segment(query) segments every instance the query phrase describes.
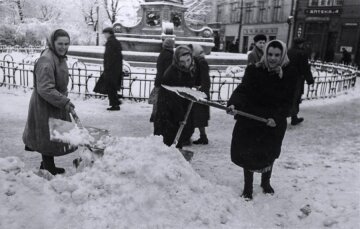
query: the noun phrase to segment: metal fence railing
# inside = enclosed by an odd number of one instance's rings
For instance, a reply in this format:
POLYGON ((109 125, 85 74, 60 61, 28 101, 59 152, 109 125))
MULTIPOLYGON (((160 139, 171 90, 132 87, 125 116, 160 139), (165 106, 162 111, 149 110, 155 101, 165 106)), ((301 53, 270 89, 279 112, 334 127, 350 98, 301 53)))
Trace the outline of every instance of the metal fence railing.
MULTIPOLYGON (((305 89, 303 99, 313 99, 333 97, 349 90, 355 87, 358 72, 354 67, 332 64, 326 64, 315 61, 312 65, 312 70, 315 81, 314 85, 309 85, 305 84, 305 89)), ((154 85, 154 81, 156 73, 156 69, 146 68, 134 68, 124 65, 124 74, 123 85, 121 91, 122 97, 137 100, 147 100, 154 85)), ((33 71, 34 61, 23 60, 20 62, 15 61, 11 54, 5 54, 0 62, 0 86, 33 88, 33 71)), ((69 92, 79 94, 98 97, 103 96, 92 91, 103 70, 101 65, 86 64, 79 61, 68 62, 70 79, 69 88, 69 92)), ((246 66, 237 66, 237 70, 233 72, 216 70, 210 70, 211 82, 211 88, 210 92, 211 100, 221 102, 226 102, 229 98, 234 90, 241 81, 246 66)))

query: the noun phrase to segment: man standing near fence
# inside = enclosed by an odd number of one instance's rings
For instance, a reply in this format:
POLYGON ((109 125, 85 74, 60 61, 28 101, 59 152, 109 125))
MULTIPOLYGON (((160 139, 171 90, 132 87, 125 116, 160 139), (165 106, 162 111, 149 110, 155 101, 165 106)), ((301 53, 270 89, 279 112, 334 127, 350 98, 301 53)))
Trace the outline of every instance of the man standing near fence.
POLYGON ((294 45, 288 52, 288 56, 290 60, 290 64, 294 65, 298 72, 299 77, 296 84, 295 93, 293 104, 291 112, 291 125, 296 125, 304 121, 304 118, 298 117, 299 110, 299 106, 301 102, 301 98, 304 91, 304 86, 305 80, 310 85, 314 83, 314 80, 312 74, 310 65, 308 61, 308 56, 305 51, 304 46, 305 39, 301 38, 294 38, 294 45))
POLYGON ((119 98, 117 92, 121 88, 123 75, 122 77, 122 48, 120 42, 116 38, 114 34, 113 28, 108 27, 103 30, 104 35, 107 40, 105 47, 104 60, 104 77, 107 88, 108 95, 110 107, 106 110, 113 111, 120 110, 120 103, 119 98))

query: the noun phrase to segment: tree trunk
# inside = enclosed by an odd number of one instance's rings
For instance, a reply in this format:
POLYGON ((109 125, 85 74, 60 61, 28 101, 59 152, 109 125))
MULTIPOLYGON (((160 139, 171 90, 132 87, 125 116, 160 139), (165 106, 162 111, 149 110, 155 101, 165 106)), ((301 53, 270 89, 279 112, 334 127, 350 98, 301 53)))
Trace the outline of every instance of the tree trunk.
POLYGON ((25 22, 24 21, 23 10, 23 8, 21 4, 21 0, 17 0, 16 3, 16 4, 18 8, 18 12, 20 19, 21 23, 25 22))

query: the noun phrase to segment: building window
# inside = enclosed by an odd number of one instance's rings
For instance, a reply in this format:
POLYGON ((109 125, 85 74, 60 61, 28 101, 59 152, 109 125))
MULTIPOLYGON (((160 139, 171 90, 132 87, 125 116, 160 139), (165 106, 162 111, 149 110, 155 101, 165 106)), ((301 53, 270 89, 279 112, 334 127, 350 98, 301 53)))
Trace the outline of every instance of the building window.
POLYGON ((240 7, 238 2, 234 2, 236 3, 231 3, 231 10, 230 21, 231 23, 235 23, 240 21, 240 7))
POLYGON ((273 15, 272 21, 276 22, 280 20, 281 4, 281 0, 273 0, 273 4, 274 10, 273 8, 273 13, 272 17, 273 15))
POLYGON ((258 4, 259 10, 259 16, 258 18, 259 22, 265 22, 265 10, 266 10, 265 6, 265 2, 264 1, 260 1, 258 2, 259 6, 258 4))
POLYGON ((253 5, 253 3, 246 3, 245 6, 245 12, 244 23, 246 24, 250 23, 251 16, 253 5))
POLYGON ((309 0, 309 4, 307 5, 316 7, 318 6, 322 6, 320 7, 325 6, 323 7, 332 6, 342 6, 343 4, 343 0, 309 0))
POLYGON ((224 6, 222 5, 218 5, 217 8, 217 22, 222 22, 223 20, 222 21, 224 6))

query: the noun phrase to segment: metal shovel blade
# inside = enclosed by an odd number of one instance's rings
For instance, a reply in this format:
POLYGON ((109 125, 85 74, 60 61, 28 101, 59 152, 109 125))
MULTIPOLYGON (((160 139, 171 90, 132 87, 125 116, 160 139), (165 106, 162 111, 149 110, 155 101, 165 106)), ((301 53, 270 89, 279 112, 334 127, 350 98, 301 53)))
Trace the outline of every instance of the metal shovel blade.
POLYGON ((78 127, 75 123, 53 118, 49 118, 49 122, 50 140, 52 141, 65 143, 77 146, 85 146, 90 147, 94 149, 104 149, 104 142, 110 135, 108 130, 92 127, 78 127))

